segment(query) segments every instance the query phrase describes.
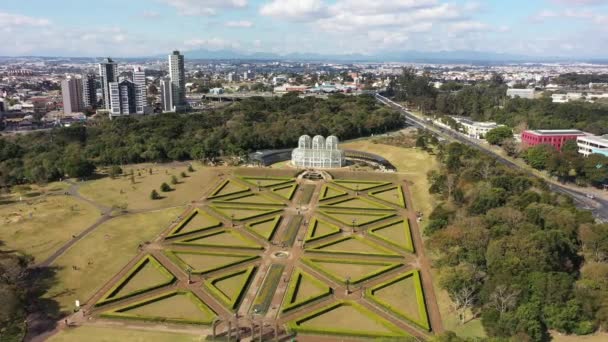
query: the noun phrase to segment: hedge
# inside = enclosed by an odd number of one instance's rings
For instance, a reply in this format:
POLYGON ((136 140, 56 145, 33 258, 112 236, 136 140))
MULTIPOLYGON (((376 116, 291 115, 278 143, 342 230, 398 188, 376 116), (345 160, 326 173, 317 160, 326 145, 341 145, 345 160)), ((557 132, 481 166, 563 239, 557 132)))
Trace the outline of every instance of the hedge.
POLYGON ((294 182, 294 178, 290 177, 264 177, 244 176, 236 176, 240 179, 247 183, 252 185, 257 186, 257 180, 270 180, 283 181, 278 183, 264 186, 263 185, 259 186, 265 188, 270 187, 274 187, 283 185, 294 182))
POLYGON ((396 247, 400 248, 412 253, 415 253, 415 249, 413 244, 411 232, 410 227, 408 220, 404 219, 402 220, 384 224, 380 226, 369 229, 368 233, 372 236, 381 240, 396 247), (409 244, 405 246, 397 243, 394 241, 378 234, 376 231, 399 223, 399 221, 403 223, 404 232, 408 238, 409 244))
MULTIPOLYGON (((196 242, 190 242, 192 241, 216 235, 227 233, 231 233, 232 231, 224 229, 219 231, 211 233, 196 236, 183 240, 176 241, 171 244, 185 246, 213 247, 218 247, 230 249, 249 249, 260 250, 265 248, 257 243, 256 241, 251 241, 257 245, 246 246, 242 246, 224 245, 220 246, 216 244, 207 244, 203 242, 202 243, 196 242)), ((236 232, 235 233, 242 236, 240 233, 236 232)), ((244 240, 245 239, 249 240, 245 236, 244 240)))
POLYGON ((391 338, 406 337, 409 335, 388 321, 380 317, 357 303, 350 301, 341 301, 317 310, 299 319, 289 322, 287 325, 290 330, 300 333, 311 333, 325 335, 344 335, 360 337, 367 337, 371 338, 378 337, 387 337, 391 338), (362 314, 372 319, 377 323, 382 325, 393 333, 388 333, 380 332, 376 333, 368 332, 363 332, 349 329, 327 328, 320 329, 320 328, 305 327, 299 326, 306 321, 324 314, 341 306, 351 306, 357 309, 362 314))
POLYGON ((322 188, 319 199, 321 201, 323 201, 340 197, 347 195, 348 193, 326 184, 322 186, 322 188), (326 197, 327 193, 328 193, 329 189, 333 189, 335 191, 339 191, 343 193, 335 195, 328 197, 326 197))
MULTIPOLYGON (((181 233, 180 232, 195 216, 201 214, 201 212, 199 209, 195 209, 186 217, 168 234, 167 238, 173 238, 182 236, 211 229, 221 227, 223 224, 219 221, 217 221, 217 224, 213 224, 208 226, 193 230, 187 232, 181 233)), ((201 215, 207 215, 209 214, 203 213, 201 215)))
POLYGON ((392 204, 396 204, 393 202, 390 202, 383 199, 377 196, 377 194, 396 189, 398 190, 399 204, 396 205, 398 205, 403 208, 406 208, 406 203, 402 187, 397 185, 397 186, 392 187, 387 189, 372 191, 368 192, 368 195, 373 197, 381 201, 392 204))
POLYGON ((243 221, 260 217, 267 215, 278 213, 283 211, 283 208, 278 209, 274 209, 266 207, 267 208, 259 207, 255 207, 241 208, 238 206, 214 205, 210 205, 209 208, 210 208, 222 216, 228 219, 232 219, 233 218, 222 209, 233 209, 237 210, 239 209, 260 210, 264 210, 265 212, 253 215, 238 219, 234 218, 235 221, 243 221))
POLYGON ((374 272, 355 279, 351 278, 350 284, 357 284, 375 277, 379 275, 400 267, 404 265, 401 263, 393 263, 383 262, 363 261, 357 260, 337 259, 301 258, 301 261, 308 266, 315 270, 324 274, 333 280, 339 283, 345 284, 346 282, 332 273, 317 265, 316 262, 328 262, 346 264, 372 265, 385 266, 374 272))
POLYGON ((359 180, 345 179, 340 179, 338 180, 333 180, 332 183, 352 191, 356 191, 356 188, 350 188, 347 186, 340 184, 343 183, 354 183, 372 185, 369 187, 360 188, 359 191, 365 191, 393 184, 392 182, 374 181, 359 180))
POLYGON ((251 307, 251 311, 252 310, 257 307, 261 310, 257 312, 262 314, 266 313, 268 309, 275 294, 277 288, 280 282, 285 266, 281 264, 272 264, 261 286, 251 307))
POLYGON ((143 258, 124 276, 94 305, 96 306, 100 306, 128 298, 169 285, 175 282, 177 278, 168 270, 155 258, 151 255, 148 255, 143 258), (143 288, 118 297, 114 297, 135 275, 145 267, 149 263, 166 277, 168 281, 143 288))
MULTIPOLYGON (((370 221, 365 223, 366 224, 355 223, 355 227, 359 227, 368 225, 390 218, 397 215, 394 212, 390 213, 365 213, 364 216, 374 216, 378 218, 370 221)), ((347 226, 352 226, 352 222, 346 222, 339 219, 333 216, 332 214, 358 214, 349 211, 325 210, 319 210, 319 212, 325 216, 343 224, 347 226)))
POLYGON ((246 188, 242 190, 226 194, 220 195, 217 194, 223 190, 227 184, 231 182, 231 180, 230 179, 226 179, 215 188, 208 197, 208 199, 218 198, 246 192, 250 191, 250 189, 246 188))
POLYGON ((292 275, 292 277, 284 299, 285 303, 281 310, 283 313, 303 306, 317 301, 322 299, 332 294, 333 293, 333 289, 323 282, 303 271, 297 270, 295 275, 292 275), (312 282, 321 287, 326 287, 327 291, 314 296, 312 296, 300 302, 292 303, 292 299, 296 295, 301 283, 304 278, 312 282))
POLYGON ((401 255, 381 246, 375 244, 360 237, 356 236, 347 236, 316 246, 311 249, 306 249, 306 252, 323 253, 331 254, 350 255, 358 256, 362 255, 367 256, 392 257, 401 258, 401 255), (357 251, 337 251, 329 249, 330 250, 322 250, 322 249, 342 242, 350 239, 354 239, 371 247, 375 248, 385 252, 386 253, 372 253, 357 251))
POLYGON ((137 320, 141 320, 153 322, 161 322, 191 324, 197 324, 210 325, 213 323, 214 317, 208 320, 202 320, 182 319, 159 317, 152 317, 133 314, 129 314, 124 312, 130 310, 177 295, 185 295, 202 311, 208 313, 212 316, 217 316, 217 313, 214 311, 195 295, 191 291, 176 290, 150 298, 147 298, 132 304, 112 310, 112 311, 102 313, 100 316, 106 318, 115 318, 137 320))
POLYGON ((395 209, 385 206, 384 204, 378 203, 362 197, 357 197, 353 198, 343 198, 331 203, 325 203, 319 206, 319 207, 323 208, 336 209, 359 210, 366 211, 392 211, 395 209), (356 199, 357 199, 370 204, 371 205, 384 206, 384 208, 380 207, 364 208, 366 207, 336 207, 336 205, 342 203, 350 201, 356 199))
POLYGON ((212 202, 221 205, 228 205, 249 206, 247 205, 254 206, 259 206, 263 207, 270 206, 285 206, 285 204, 280 202, 272 203, 263 203, 255 202, 255 199, 251 202, 232 202, 235 200, 248 197, 254 197, 258 196, 262 197, 271 201, 276 201, 262 194, 257 194, 248 192, 250 193, 243 193, 237 194, 233 197, 231 194, 229 197, 225 197, 220 200, 215 200, 212 202))
POLYGON ((421 283, 420 274, 418 270, 413 270, 413 271, 406 273, 388 281, 379 284, 371 288, 366 289, 366 296, 383 307, 393 312, 400 317, 405 319, 430 332, 430 326, 428 318, 423 290, 421 283), (375 292, 383 288, 387 287, 409 277, 414 277, 414 280, 416 295, 418 310, 420 319, 413 318, 400 310, 397 306, 400 303, 388 303, 378 298, 374 294, 375 292))
POLYGON ((260 256, 256 255, 244 254, 220 253, 212 252, 190 251, 180 251, 166 250, 162 252, 171 260, 176 264, 180 266, 184 271, 192 267, 177 256, 180 254, 212 255, 214 256, 243 257, 243 259, 235 261, 216 267, 204 270, 193 269, 192 273, 200 274, 204 274, 216 271, 221 269, 230 267, 257 259, 260 256))
POLYGON ((282 216, 280 215, 275 216, 275 217, 256 221, 246 224, 246 228, 251 232, 257 236, 263 239, 270 241, 274 236, 282 220, 282 216), (272 230, 269 236, 268 237, 264 236, 254 229, 252 228, 256 225, 262 224, 270 221, 274 221, 274 225, 272 230))
POLYGON ((294 184, 285 185, 285 186, 274 187, 271 191, 274 193, 280 190, 282 190, 291 187, 292 189, 288 195, 287 197, 281 195, 277 193, 276 195, 280 196, 287 199, 288 200, 292 200, 293 197, 295 193, 299 186, 299 185, 294 183, 294 184))
POLYGON ((310 221, 307 233, 305 240, 305 242, 311 242, 327 237, 335 235, 341 233, 341 230, 339 226, 338 226, 317 218, 312 218, 314 219, 310 221), (321 222, 334 228, 334 231, 326 234, 313 237, 312 237, 316 231, 316 230, 318 226, 319 222, 321 222))
POLYGON ((250 266, 248 268, 227 274, 206 282, 204 284, 211 294, 216 297, 219 301, 225 304, 228 308, 232 310, 236 310, 240 304, 245 295, 253 277, 257 268, 256 266, 250 266), (229 298, 214 285, 217 282, 237 275, 242 273, 246 273, 246 279, 244 283, 237 296, 233 299, 229 298))

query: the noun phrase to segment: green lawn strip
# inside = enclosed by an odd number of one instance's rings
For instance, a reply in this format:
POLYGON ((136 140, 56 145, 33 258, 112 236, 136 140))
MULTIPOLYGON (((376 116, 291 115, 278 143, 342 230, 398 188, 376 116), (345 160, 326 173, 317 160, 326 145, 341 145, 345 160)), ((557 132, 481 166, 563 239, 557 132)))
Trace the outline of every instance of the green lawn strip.
POLYGON ((426 308, 424 295, 421 283, 420 274, 418 270, 413 270, 413 271, 406 273, 388 281, 377 285, 371 288, 366 289, 366 296, 370 299, 401 317, 430 332, 430 326, 426 308), (415 294, 416 294, 416 302, 418 310, 418 318, 411 317, 400 308, 404 305, 412 304, 410 303, 388 302, 381 299, 374 294, 381 289, 386 288, 403 280, 409 277, 413 277, 415 294))
POLYGON ((204 286, 208 291, 231 310, 237 310, 249 287, 257 269, 255 265, 250 267, 226 274, 205 281, 204 286), (237 285, 238 289, 235 289, 234 293, 226 293, 219 288, 217 284, 234 277, 241 277, 237 285))
POLYGON ((311 242, 340 233, 341 231, 340 227, 315 217, 310 221, 306 237, 304 242, 311 242))
POLYGON ((220 253, 196 251, 183 251, 165 250, 164 253, 169 259, 184 270, 191 269, 193 274, 204 274, 216 271, 221 269, 230 267, 257 259, 259 255, 228 253, 220 253), (204 262, 206 268, 197 267, 197 265, 191 265, 181 258, 180 255, 198 256, 204 259, 206 255, 211 258, 218 258, 220 261, 215 264, 204 262), (225 262, 221 262, 221 258, 223 257, 229 258, 225 262))
POLYGON ((306 185, 302 185, 301 190, 302 194, 301 192, 300 204, 307 204, 310 202, 316 187, 314 185, 308 184, 304 184, 306 185))
POLYGON ((364 212, 341 209, 339 210, 319 210, 318 212, 322 214, 327 217, 339 222, 348 227, 353 227, 353 219, 357 219, 354 223, 354 227, 359 227, 367 225, 374 223, 396 216, 396 212, 364 212))
MULTIPOLYGON (((399 263, 368 261, 341 259, 328 259, 303 257, 301 261, 308 266, 317 271, 325 275, 331 279, 342 284, 346 284, 347 276, 350 277, 350 284, 357 284, 377 276, 384 273, 403 266, 403 264, 399 263), (323 263, 354 266, 358 265, 367 266, 377 266, 378 268, 368 272, 367 271, 360 274, 348 274, 338 275, 334 273, 334 271, 328 269, 322 265, 323 263)), ((344 273, 347 268, 344 268, 344 273)))
POLYGON ((245 207, 238 206, 234 205, 219 205, 213 204, 209 206, 209 207, 216 212, 225 218, 237 221, 243 221, 263 216, 277 213, 282 212, 283 208, 269 207, 261 207, 258 205, 257 207, 249 205, 245 207), (234 214, 234 217, 231 215, 234 214))
POLYGON ((284 232, 281 240, 282 244, 289 246, 293 246, 300 228, 303 219, 303 215, 296 215, 292 216, 284 232))
POLYGON ((397 186, 386 189, 372 191, 368 192, 368 195, 376 199, 389 203, 397 205, 403 208, 406 208, 406 203, 402 187, 400 186, 397 186), (392 191, 396 191, 396 194, 386 194, 392 191), (397 195, 396 197, 393 195, 397 195))
POLYGON ((226 179, 217 186, 211 193, 208 199, 213 199, 231 195, 250 191, 250 189, 244 186, 230 180, 231 179, 226 179), (230 189, 229 186, 236 188, 237 189, 230 189))
POLYGON ((147 298, 137 302, 101 314, 100 316, 104 318, 114 318, 138 320, 157 322, 195 324, 211 325, 217 314, 193 293, 189 291, 172 291, 167 293, 161 294, 151 298, 147 298), (185 296, 188 301, 204 316, 204 318, 196 319, 189 315, 188 318, 180 317, 167 317, 172 310, 177 310, 184 309, 182 305, 167 305, 167 316, 153 315, 148 315, 129 313, 129 311, 166 300, 176 296, 185 296))
POLYGON ((368 234, 396 247, 403 249, 414 254, 415 250, 412 240, 411 232, 409 226, 408 219, 387 223, 380 226, 368 229, 368 234))
POLYGON ((324 208, 339 209, 346 209, 369 210, 393 210, 393 208, 377 202, 361 197, 351 197, 347 198, 341 198, 337 200, 330 203, 324 203, 318 207, 324 208))
POLYGON ((172 238, 179 237, 184 235, 202 231, 215 228, 222 226, 222 223, 206 213, 198 209, 195 209, 186 217, 168 234, 167 238, 172 238), (184 229, 193 219, 200 215, 210 220, 209 224, 196 229, 184 231, 184 229))
POLYGON ((247 207, 248 206, 285 206, 285 204, 277 200, 271 198, 262 194, 258 194, 249 192, 223 197, 218 200, 213 200, 213 203, 221 205, 235 205, 247 207))
POLYGON ((286 293, 282 308, 282 312, 287 312, 324 298, 332 294, 333 290, 328 285, 302 270, 297 269, 292 276, 286 293), (310 290, 311 286, 316 291, 312 293, 303 293, 303 291, 310 290), (304 285, 308 285, 307 289, 304 285))
POLYGON ((142 293, 146 292, 172 284, 177 278, 168 270, 155 258, 151 254, 144 257, 124 276, 94 305, 99 306, 138 295, 142 293), (166 280, 156 284, 148 284, 141 288, 127 293, 123 295, 118 296, 119 292, 142 271, 146 267, 152 267, 166 280))
POLYGON ((341 301, 324 307, 296 320, 289 322, 287 325, 290 331, 301 333, 307 333, 325 335, 352 336, 357 337, 380 338, 384 337, 389 338, 399 338, 408 337, 408 334, 390 322, 380 317, 357 303, 349 301, 341 301))
POLYGON ((256 295, 255 299, 251 308, 252 312, 259 314, 265 314, 268 310, 281 279, 283 272, 285 266, 280 264, 272 264, 269 269, 261 286, 256 295))
POLYGON ((353 255, 355 256, 360 255, 369 256, 392 257, 400 258, 402 256, 393 251, 377 244, 373 242, 357 236, 347 236, 331 241, 322 244, 306 250, 306 252, 323 253, 346 255, 353 255))
POLYGON ((174 245, 206 247, 215 247, 241 249, 252 249, 259 250, 264 248, 255 241, 243 235, 239 231, 223 229, 219 231, 195 236, 173 242, 174 245))
POLYGON ((377 181, 352 180, 335 180, 331 183, 353 191, 364 191, 392 184, 391 182, 377 181))
POLYGON ((328 200, 344 196, 348 194, 347 192, 340 189, 335 188, 328 184, 326 184, 322 187, 320 195, 319 200, 322 201, 328 200))
POLYGON ((273 237, 280 224, 282 219, 282 215, 277 215, 277 216, 269 218, 256 221, 246 224, 246 229, 247 229, 258 236, 266 240, 270 241, 273 237))
POLYGON ((295 193, 298 188, 298 184, 293 183, 295 184, 289 184, 277 187, 272 188, 271 191, 276 194, 288 200, 292 200, 293 197, 295 193))
POLYGON ((238 176, 238 178, 251 185, 258 186, 258 181, 260 187, 273 187, 283 185, 290 183, 294 181, 294 179, 290 177, 260 177, 242 176, 238 176))

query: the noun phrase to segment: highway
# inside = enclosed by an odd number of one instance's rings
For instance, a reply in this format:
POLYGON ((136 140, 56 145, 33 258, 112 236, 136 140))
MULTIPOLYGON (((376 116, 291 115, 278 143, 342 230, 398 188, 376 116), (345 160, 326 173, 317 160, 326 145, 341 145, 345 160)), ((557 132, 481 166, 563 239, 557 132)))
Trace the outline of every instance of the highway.
MULTIPOLYGON (((432 122, 427 122, 419 118, 402 106, 379 94, 375 94, 376 100, 402 113, 406 123, 412 126, 428 130, 440 137, 457 141, 480 150, 484 153, 496 159, 503 164, 512 168, 516 168, 529 175, 537 177, 529 170, 520 166, 484 147, 475 141, 457 132, 434 125, 432 122)), ((565 187, 554 181, 546 180, 551 190, 558 193, 564 194, 572 198, 578 208, 591 211, 595 218, 603 222, 608 222, 608 200, 597 197, 593 199, 588 198, 585 193, 565 187)))

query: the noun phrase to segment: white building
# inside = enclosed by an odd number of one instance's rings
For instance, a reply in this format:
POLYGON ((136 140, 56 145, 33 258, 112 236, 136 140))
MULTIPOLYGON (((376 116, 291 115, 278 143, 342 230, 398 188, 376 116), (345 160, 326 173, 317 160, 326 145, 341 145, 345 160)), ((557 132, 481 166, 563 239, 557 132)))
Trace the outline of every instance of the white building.
POLYGON ((519 89, 511 88, 507 90, 507 96, 511 98, 519 97, 525 99, 534 99, 536 94, 536 93, 535 89, 519 89))
POLYGON ((115 117, 124 116, 136 113, 136 99, 135 84, 127 79, 120 82, 111 82, 109 85, 111 97, 110 95, 111 107, 110 116, 115 117))
POLYGON ((147 104, 147 92, 145 70, 140 67, 136 67, 133 72, 133 81, 135 88, 135 94, 136 114, 149 114, 149 108, 147 104))
POLYGON ((65 114, 70 114, 84 111, 83 110, 83 90, 82 79, 73 77, 69 77, 61 82, 61 87, 63 102, 63 110, 65 114))
POLYGON ((306 168, 337 168, 342 167, 345 163, 345 159, 343 151, 338 148, 338 138, 334 136, 327 137, 327 141, 323 136, 318 135, 311 139, 309 135, 304 135, 299 138, 298 147, 292 151, 292 164, 297 167, 306 168))
POLYGON ((463 133, 469 137, 477 139, 484 139, 485 135, 491 130, 505 125, 500 125, 495 122, 476 122, 466 118, 457 117, 453 117, 462 127, 463 133))
POLYGON ((608 157, 608 135, 601 136, 589 135, 584 136, 577 137, 578 152, 586 157, 590 155, 595 153, 604 155, 608 157))

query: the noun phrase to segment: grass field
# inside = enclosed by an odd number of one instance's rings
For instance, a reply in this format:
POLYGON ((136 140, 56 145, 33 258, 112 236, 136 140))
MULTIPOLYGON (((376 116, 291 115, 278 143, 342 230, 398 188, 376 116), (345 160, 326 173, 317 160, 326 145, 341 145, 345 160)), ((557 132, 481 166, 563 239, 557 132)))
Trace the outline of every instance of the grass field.
POLYGON ((54 182, 43 185, 31 184, 14 186, 9 193, 0 193, 0 205, 12 204, 21 201, 25 201, 37 199, 41 196, 49 193, 50 192, 57 192, 61 193, 69 188, 71 184, 64 182, 54 182))
POLYGON ((330 210, 321 210, 320 212, 326 216, 335 220, 339 222, 348 227, 357 227, 388 218, 395 215, 394 213, 388 212, 379 213, 375 212, 363 213, 359 211, 350 211, 346 210, 340 211, 336 211, 334 209, 330 210))
POLYGON ((330 206, 334 208, 350 208, 373 209, 391 209, 391 208, 380 203, 370 201, 359 198, 350 198, 346 199, 338 200, 330 203, 323 203, 322 206, 330 206))
POLYGON ((13 205, 0 206, 0 240, 4 242, 8 248, 20 250, 34 257, 34 262, 41 262, 68 241, 91 225, 100 218, 100 213, 96 208, 89 204, 70 197, 61 195, 62 196, 49 196, 29 201, 30 205, 24 201, 13 205))
POLYGON ((286 293, 283 305, 283 310, 286 311, 295 307, 299 304, 331 294, 331 288, 324 283, 312 276, 300 270, 296 270, 292 275, 288 289, 286 293))
POLYGON ((369 232, 371 235, 381 239, 382 240, 393 245, 411 252, 414 252, 414 248, 413 246, 409 224, 407 220, 400 220, 398 221, 381 225, 381 226, 370 229, 369 232))
POLYGON ((95 291, 111 278, 138 253, 137 247, 140 243, 154 239, 164 229, 179 215, 183 212, 183 208, 174 208, 147 213, 127 215, 108 221, 63 254, 52 266, 57 268, 56 283, 45 293, 44 298, 51 299, 59 303, 61 311, 71 310, 76 299, 83 303, 91 297, 95 291))
POLYGON ((351 284, 356 284, 368 276, 377 272, 380 274, 382 270, 391 268, 394 264, 383 262, 372 262, 349 260, 338 260, 313 258, 305 261, 307 264, 311 264, 318 268, 321 271, 345 284, 348 278, 351 284))
POLYGON ((139 330, 131 328, 127 329, 118 326, 110 327, 102 327, 86 325, 80 327, 62 330, 57 334, 48 339, 49 342, 80 342, 84 341, 91 342, 113 342, 120 341, 143 342, 201 342, 200 334, 187 334, 183 333, 143 330, 139 330))
POLYGON ((222 268, 228 265, 232 265, 249 260, 253 257, 253 255, 239 254, 231 254, 188 251, 172 251, 169 253, 165 253, 172 259, 176 259, 177 263, 184 269, 189 267, 193 269, 195 273, 203 273, 222 268))
POLYGON ((200 301, 193 296, 195 295, 177 294, 172 296, 155 301, 130 309, 125 310, 120 312, 128 314, 143 316, 152 318, 157 317, 173 319, 197 320, 206 321, 211 319, 214 315, 210 312, 203 311, 197 306, 193 300, 200 301))
POLYGON ((351 237, 342 238, 329 242, 325 243, 317 247, 315 247, 310 251, 318 251, 329 252, 339 254, 383 255, 397 255, 397 254, 369 240, 353 236, 351 237))
POLYGON ((173 206, 180 206, 200 198, 216 184, 215 180, 223 170, 194 165, 195 172, 187 173, 187 166, 153 165, 141 165, 123 167, 124 175, 114 179, 108 177, 84 183, 79 190, 84 197, 107 206, 122 206, 127 205, 127 209, 154 209, 173 206), (175 190, 168 192, 160 192, 160 186, 164 181, 175 190), (155 188, 164 199, 156 200, 150 199, 150 194, 155 188), (180 184, 172 185, 170 180, 173 174, 179 179, 180 184), (129 174, 133 169, 136 183, 132 184, 129 174), (183 178, 179 175, 184 171, 189 177, 183 178), (153 171, 152 175, 148 174, 151 167, 153 171))
POLYGON ((299 203, 302 204, 307 204, 310 202, 315 189, 315 185, 306 184, 300 187, 301 193, 301 195, 299 203))
POLYGON ((404 278, 390 285, 374 291, 374 296, 383 301, 392 305, 393 305, 408 316, 420 320, 416 297, 414 278, 410 276, 411 277, 404 278))
POLYGON ((199 246, 228 247, 249 248, 256 248, 261 247, 258 243, 246 237, 240 233, 232 230, 222 230, 222 231, 211 233, 178 241, 177 244, 185 244, 199 246))

